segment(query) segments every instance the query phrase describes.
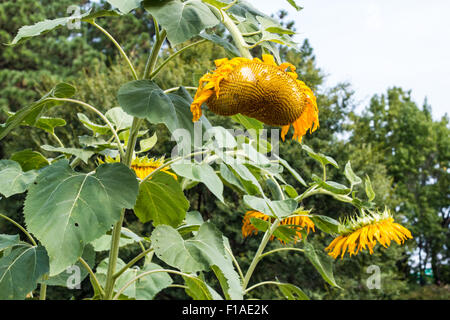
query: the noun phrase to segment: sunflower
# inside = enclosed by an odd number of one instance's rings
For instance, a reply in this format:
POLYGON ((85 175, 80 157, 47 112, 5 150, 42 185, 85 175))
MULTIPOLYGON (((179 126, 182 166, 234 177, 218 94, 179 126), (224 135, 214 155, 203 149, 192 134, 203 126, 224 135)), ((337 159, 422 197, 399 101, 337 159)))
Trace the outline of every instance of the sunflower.
MULTIPOLYGON (((164 158, 149 158, 147 156, 143 157, 137 157, 132 160, 131 167, 134 171, 139 179, 143 179, 152 172, 156 169, 164 164, 164 158)), ((104 162, 100 158, 98 163, 107 163, 120 162, 120 157, 113 158, 106 155, 104 162)), ((177 176, 173 173, 169 171, 170 167, 168 166, 160 170, 160 171, 170 175, 177 179, 177 176)))
POLYGON ((208 73, 202 76, 191 107, 194 123, 202 116, 201 106, 204 102, 212 112, 220 115, 229 116, 240 113, 258 120, 268 125, 282 126, 281 135, 283 142, 291 124, 294 128, 293 139, 300 141, 309 128, 311 133, 319 127, 318 111, 316 99, 311 89, 302 81, 298 80, 298 76, 295 72, 296 68, 291 63, 284 63, 277 65, 272 55, 262 54, 262 60, 258 58, 250 59, 239 57, 230 60, 226 58, 215 60, 216 69, 212 73, 208 73))
POLYGON ((381 213, 374 213, 366 214, 348 220, 342 225, 342 229, 339 236, 333 240, 325 250, 331 252, 327 253, 335 259, 341 254, 341 260, 347 251, 350 256, 355 255, 361 250, 369 249, 370 254, 373 254, 373 249, 378 241, 385 249, 389 246, 392 240, 400 245, 408 238, 412 238, 411 232, 399 224, 394 222, 393 216, 386 210, 381 213))
MULTIPOLYGON (((296 242, 302 238, 301 232, 299 231, 306 229, 308 235, 311 228, 314 233, 315 231, 315 227, 313 221, 309 217, 305 215, 309 211, 298 211, 298 215, 286 218, 280 221, 280 225, 283 225, 293 229, 296 231, 296 238, 293 240, 296 242)), ((251 218, 257 218, 266 221, 272 221, 273 218, 261 212, 252 210, 245 213, 243 220, 242 231, 243 238, 245 238, 253 234, 258 234, 258 229, 254 227, 251 223, 251 218)), ((278 239, 282 243, 286 244, 282 239, 278 239)), ((270 240, 273 240, 275 236, 272 235, 270 240)))

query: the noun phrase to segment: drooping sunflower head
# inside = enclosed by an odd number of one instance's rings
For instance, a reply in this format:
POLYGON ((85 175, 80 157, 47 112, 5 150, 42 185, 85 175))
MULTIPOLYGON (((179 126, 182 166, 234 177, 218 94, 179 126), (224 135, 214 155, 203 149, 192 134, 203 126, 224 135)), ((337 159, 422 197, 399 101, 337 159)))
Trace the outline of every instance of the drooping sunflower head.
MULTIPOLYGON (((294 243, 298 241, 303 237, 300 231, 305 230, 308 235, 310 230, 315 231, 315 227, 313 221, 306 215, 310 212, 306 211, 296 211, 297 215, 286 218, 280 221, 280 225, 294 230, 296 235, 294 239, 294 243)), ((243 238, 245 238, 253 234, 257 235, 258 230, 251 222, 251 218, 255 218, 260 219, 266 221, 272 221, 273 218, 261 212, 252 210, 245 213, 243 220, 242 231, 243 238)), ((285 244, 285 241, 279 238, 278 239, 281 243, 285 244)), ((273 240, 275 237, 273 234, 269 240, 273 240)))
POLYGON ((325 250, 330 251, 328 254, 336 259, 340 254, 342 259, 347 251, 350 256, 355 255, 362 250, 369 249, 370 254, 374 253, 373 249, 378 241, 385 249, 389 246, 392 240, 400 245, 407 239, 412 237, 411 232, 399 224, 394 222, 393 217, 387 209, 382 212, 374 212, 355 217, 348 219, 341 224, 338 237, 333 240, 325 250))
MULTIPOLYGON (((158 158, 149 158, 146 156, 144 157, 136 157, 132 160, 131 167, 134 171, 139 179, 143 179, 152 172, 156 169, 164 164, 164 157, 158 158)), ((106 156, 104 161, 99 158, 99 163, 107 163, 120 162, 120 157, 113 158, 108 156, 106 156)), ((173 173, 169 171, 170 167, 168 166, 161 169, 161 171, 172 176, 177 180, 177 176, 173 173)))
POLYGON ((239 113, 256 119, 266 124, 282 127, 281 136, 283 140, 291 124, 294 128, 294 134, 293 139, 301 140, 309 129, 311 133, 316 130, 319 124, 317 102, 312 90, 302 81, 298 80, 298 76, 295 72, 296 68, 290 63, 277 64, 272 56, 264 54, 261 59, 234 58, 230 60, 226 58, 215 61, 216 68, 212 73, 208 73, 201 77, 198 88, 191 107, 194 122, 198 120, 202 114, 201 106, 204 102, 212 112, 220 115, 231 116, 239 113))

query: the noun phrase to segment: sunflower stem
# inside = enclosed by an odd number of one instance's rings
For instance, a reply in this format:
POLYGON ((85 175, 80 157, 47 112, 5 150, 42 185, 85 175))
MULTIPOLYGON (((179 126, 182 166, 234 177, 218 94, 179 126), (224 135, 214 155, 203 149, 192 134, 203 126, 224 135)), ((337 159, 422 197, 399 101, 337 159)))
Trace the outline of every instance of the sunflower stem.
POLYGON ((248 46, 243 37, 240 31, 237 27, 236 25, 227 13, 223 10, 221 10, 223 17, 223 23, 224 25, 228 30, 232 36, 233 40, 239 51, 243 58, 244 57, 252 60, 252 56, 250 52, 247 47, 249 47, 248 46))
POLYGON ((244 279, 242 289, 243 287, 244 293, 246 289, 250 279, 257 265, 260 260, 260 256, 261 256, 269 240, 273 233, 276 229, 278 227, 279 221, 280 220, 276 219, 265 233, 257 251, 248 269, 244 279))
POLYGON ((37 244, 33 237, 31 235, 27 230, 18 223, 12 219, 5 215, 0 213, 0 217, 1 217, 15 225, 18 228, 26 235, 32 244, 33 246, 37 246, 37 244))
POLYGON ((165 65, 177 56, 188 49, 199 44, 200 44, 204 43, 208 41, 207 39, 202 39, 204 40, 201 40, 186 46, 177 51, 170 56, 166 59, 149 75, 149 79, 151 79, 155 78, 158 74, 164 67, 165 65))
POLYGON ((125 156, 124 155, 124 150, 123 150, 121 142, 116 130, 115 131, 114 127, 104 114, 97 109, 91 105, 82 101, 77 100, 68 98, 55 98, 51 97, 53 98, 48 98, 45 100, 52 101, 56 101, 74 103, 83 106, 83 107, 92 111, 96 113, 105 123, 109 128, 113 134, 114 137, 117 143, 118 147, 121 157, 125 156))
MULTIPOLYGON (((120 245, 120 236, 125 214, 125 210, 123 208, 118 222, 114 225, 112 233, 112 238, 109 256, 108 269, 106 278, 105 293, 104 299, 109 300, 113 297, 114 290, 114 286, 116 279, 115 275, 116 265, 118 258, 120 245)), ((125 156, 121 158, 121 162, 130 168, 133 159, 135 146, 137 141, 139 130, 142 124, 143 120, 136 117, 134 117, 131 127, 125 156)), ((155 44, 154 44, 147 62, 143 76, 144 80, 152 73, 155 66, 160 49, 166 37, 166 31, 162 30, 160 33, 158 29, 156 40, 155 44)), ((156 20, 154 20, 156 28, 159 28, 156 20)), ((120 293, 115 296, 118 297, 120 293)), ((137 76, 135 76, 135 77, 137 81, 137 76)), ((134 71, 133 75, 135 75, 134 71)))
POLYGON ((139 79, 138 78, 136 71, 132 63, 127 55, 120 45, 110 33, 106 30, 100 26, 99 26, 94 20, 90 22, 93 26, 97 28, 107 36, 113 43, 119 51, 125 60, 129 67, 135 80, 139 79))
POLYGON ((147 61, 142 79, 153 78, 154 76, 152 75, 156 64, 159 53, 160 50, 166 38, 166 31, 164 28, 159 34, 159 36, 157 37, 150 54, 147 61))

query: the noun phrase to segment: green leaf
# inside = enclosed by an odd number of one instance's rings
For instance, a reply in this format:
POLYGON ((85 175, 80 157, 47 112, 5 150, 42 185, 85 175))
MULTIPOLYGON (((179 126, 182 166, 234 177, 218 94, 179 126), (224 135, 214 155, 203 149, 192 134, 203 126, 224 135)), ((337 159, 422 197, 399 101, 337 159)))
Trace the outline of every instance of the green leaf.
POLYGON ((85 245, 105 234, 120 217, 123 208, 133 209, 138 192, 138 182, 133 171, 121 163, 105 164, 98 167, 95 172, 86 173, 76 172, 71 169, 67 160, 61 160, 43 169, 28 193, 25 201, 24 214, 28 230, 36 236, 46 248, 50 258, 50 276, 56 275, 75 263, 82 253, 85 245))
POLYGON ((226 6, 230 4, 229 3, 221 1, 215 0, 203 0, 203 2, 210 4, 219 9, 226 7, 226 6))
POLYGON ((291 3, 291 7, 292 6, 298 11, 302 10, 304 8, 299 6, 298 6, 294 0, 287 0, 290 5, 291 3))
POLYGON ((37 170, 49 165, 48 161, 41 153, 34 151, 30 149, 26 149, 12 154, 11 160, 15 161, 19 163, 23 171, 37 170))
POLYGON ((24 173, 19 163, 15 161, 9 160, 0 160, 0 194, 2 194, 7 198, 12 195, 21 193, 25 192, 28 188, 35 180, 38 174, 36 170, 31 170, 24 173))
POLYGON ((319 215, 311 215, 310 217, 311 219, 318 228, 324 232, 330 234, 338 234, 339 222, 332 218, 327 216, 319 215))
POLYGON ((237 158, 235 158, 228 156, 224 153, 216 149, 216 154, 220 156, 223 161, 224 161, 233 175, 238 179, 240 184, 242 185, 246 192, 251 195, 260 194, 264 194, 262 188, 257 179, 247 167, 243 164, 239 162, 237 158))
POLYGON ((15 245, 19 243, 20 239, 19 235, 14 235, 0 234, 0 252, 15 245))
POLYGON ((0 125, 0 140, 2 139, 12 130, 23 123, 30 126, 35 126, 37 122, 46 110, 59 104, 63 103, 49 100, 53 97, 60 98, 68 98, 72 96, 75 92, 75 88, 69 84, 65 83, 59 83, 51 90, 39 100, 31 105, 21 109, 15 113, 7 119, 6 123, 0 125))
POLYGON ((229 299, 239 300, 243 299, 243 292, 239 277, 234 268, 231 260, 225 251, 222 233, 212 224, 209 221, 202 224, 195 237, 185 241, 186 247, 191 254, 196 260, 204 263, 212 269, 219 281, 226 298, 229 299))
MULTIPOLYGON (((158 292, 172 284, 172 280, 168 273, 164 272, 157 272, 141 277, 130 285, 123 291, 122 295, 131 299, 142 300, 152 300, 158 292)), ((114 285, 114 291, 116 292, 130 281, 145 272, 162 269, 162 267, 154 263, 144 264, 142 269, 136 266, 128 269, 117 279, 114 285)), ((96 270, 96 275, 101 285, 105 286, 109 260, 108 258, 101 261, 96 270)), ((121 259, 117 259, 116 270, 122 269, 126 264, 121 259)))
POLYGON ((274 156, 278 159, 278 160, 292 175, 296 180, 304 186, 307 187, 307 185, 303 178, 300 175, 295 169, 291 167, 287 161, 281 158, 277 155, 274 156))
POLYGON ((140 3, 144 0, 108 0, 106 1, 112 5, 110 6, 116 7, 121 13, 126 14, 139 7, 140 7, 140 3))
MULTIPOLYGON (((222 38, 215 34, 209 34, 205 32, 202 32, 199 36, 210 41, 222 47, 226 50, 230 57, 231 58, 240 56, 239 50, 232 44, 225 39, 222 38)), ((258 121, 255 119, 254 119, 254 120, 258 121)), ((250 119, 252 118, 247 118, 250 119)))
POLYGON ((140 149, 137 153, 139 154, 140 153, 146 152, 152 149, 155 145, 157 141, 157 137, 156 132, 149 138, 140 140, 140 149))
POLYGON ((269 178, 270 179, 266 179, 266 184, 268 187, 271 193, 273 199, 277 200, 281 200, 283 199, 283 195, 282 191, 278 188, 278 186, 273 180, 269 178))
POLYGON ((197 261, 187 249, 184 241, 180 234, 172 227, 165 225, 158 225, 152 233, 151 239, 155 252, 159 259, 171 266, 188 273, 206 270, 207 266, 197 261))
POLYGON ((87 128, 91 130, 96 134, 101 135, 105 135, 110 133, 111 131, 108 125, 100 125, 90 121, 90 120, 87 116, 82 113, 77 113, 78 118, 87 128))
POLYGON ((314 173, 312 176, 312 180, 316 182, 322 188, 336 194, 346 195, 350 193, 351 189, 344 185, 331 181, 324 181, 316 175, 314 173))
MULTIPOLYGON (((184 129, 188 131, 190 135, 190 141, 193 141, 194 137, 194 124, 192 121, 192 114, 190 110, 190 106, 192 101, 192 99, 187 92, 185 88, 182 87, 174 93, 170 93, 167 95, 170 99, 175 109, 176 114, 178 123, 178 129, 184 129), (186 93, 188 96, 187 98, 186 93)), ((203 123, 204 116, 202 116, 200 120, 203 123)))
MULTIPOLYGON (((135 295, 137 300, 151 300, 155 297, 157 293, 171 285, 173 281, 168 273, 164 272, 158 272, 142 277, 135 282, 136 293, 135 295)), ((154 270, 163 269, 162 267, 157 264, 153 263, 148 263, 150 264, 145 264, 141 271, 138 271, 136 275, 137 276, 145 272, 154 270)))
POLYGON ((243 185, 240 180, 233 172, 228 166, 221 162, 220 167, 220 175, 225 182, 229 184, 229 186, 236 186, 239 191, 246 192, 243 185))
POLYGON ((333 274, 332 268, 332 264, 329 259, 318 254, 315 250, 313 246, 309 242, 305 242, 304 252, 310 261, 326 282, 333 286, 340 288, 336 283, 333 274))
MULTIPOLYGON (((101 238, 96 239, 90 243, 94 249, 94 251, 99 252, 111 250, 110 249, 112 239, 112 235, 106 234, 100 237, 101 238)), ((119 244, 120 247, 123 247, 136 242, 134 241, 136 240, 126 238, 124 237, 120 237, 119 244)))
MULTIPOLYGON (((286 226, 281 225, 277 227, 273 233, 274 236, 283 241, 287 243, 294 241, 297 235, 295 230, 294 229, 287 226, 286 226)), ((270 226, 269 222, 258 218, 252 217, 250 220, 251 224, 260 231, 265 232, 270 228, 270 226)))
POLYGON ((213 150, 217 149, 232 149, 237 147, 237 142, 233 135, 226 129, 220 126, 215 126, 210 128, 206 131, 204 136, 206 141, 205 146, 213 150))
POLYGON ((282 185, 282 189, 284 190, 289 197, 294 199, 299 196, 295 188, 290 185, 282 185))
POLYGON ((365 191, 369 201, 370 202, 374 199, 376 195, 375 194, 374 190, 373 190, 371 182, 369 176, 366 176, 365 185, 365 191))
POLYGON ((87 164, 90 157, 94 156, 94 152, 89 150, 74 148, 55 147, 47 145, 42 145, 41 148, 46 151, 52 152, 61 153, 72 155, 79 158, 85 163, 87 164))
POLYGON ((352 189, 353 187, 353 186, 361 183, 362 181, 362 179, 355 174, 352 169, 350 161, 348 161, 345 167, 344 174, 345 172, 345 175, 350 182, 351 184, 352 189))
MULTIPOLYGON (((64 271, 42 282, 46 284, 52 286, 58 286, 67 287, 68 283, 74 287, 79 284, 88 276, 88 272, 82 263, 78 261, 74 266, 69 267, 64 271), (74 276, 78 269, 79 271, 79 278, 74 276), (79 283, 74 283, 73 280, 79 280, 79 283)), ((91 268, 92 269, 95 263, 95 252, 91 244, 84 247, 82 257, 91 268)))
POLYGON ((266 17, 268 16, 264 13, 255 8, 252 4, 247 1, 243 0, 238 0, 238 2, 231 7, 228 11, 229 12, 240 17, 245 18, 249 15, 254 16, 261 16, 266 17))
POLYGON ((223 186, 222 182, 215 172, 213 168, 209 164, 205 163, 198 164, 196 163, 188 163, 190 164, 182 163, 174 163, 171 167, 174 172, 178 175, 188 178, 192 180, 201 182, 206 185, 211 192, 221 201, 224 202, 223 193, 223 186))
POLYGON ((317 153, 313 151, 310 147, 304 144, 302 144, 302 149, 306 151, 310 157, 316 160, 322 164, 324 166, 328 164, 330 164, 337 168, 339 168, 339 166, 336 161, 332 158, 328 156, 323 155, 322 153, 317 153))
POLYGON ((133 118, 133 117, 124 112, 122 108, 120 107, 114 107, 106 112, 105 115, 108 120, 113 124, 116 130, 117 131, 121 131, 127 129, 128 129, 132 126, 133 118))
POLYGON ((37 287, 38 282, 48 271, 49 266, 48 261, 48 257, 44 247, 40 246, 32 246, 27 244, 23 244, 14 247, 11 251, 11 253, 1 258, 0 259, 0 300, 20 300, 25 299, 26 295, 37 287))
POLYGON ((154 226, 165 224, 175 227, 179 226, 184 219, 190 204, 186 198, 178 182, 174 178, 174 177, 163 172, 159 172, 144 182, 140 184, 138 197, 134 209, 136 215, 142 223, 152 221, 154 226))
POLYGON ((282 34, 287 34, 291 35, 296 33, 295 32, 291 30, 284 28, 275 20, 271 18, 261 17, 262 16, 257 16, 256 18, 257 20, 261 25, 263 29, 271 33, 282 34))
MULTIPOLYGON (((44 117, 40 117, 40 118, 30 123, 27 123, 27 121, 24 121, 20 124, 23 125, 30 126, 38 128, 43 130, 51 134, 54 134, 54 129, 57 127, 65 126, 66 125, 66 121, 64 119, 58 118, 44 117)), ((15 115, 15 113, 13 112, 7 112, 8 116, 11 117, 15 115)))
POLYGON ((258 120, 253 118, 248 117, 241 114, 238 114, 231 116, 231 120, 232 119, 237 122, 244 126, 247 130, 253 130, 258 136, 259 131, 263 129, 264 128, 264 124, 258 120))
POLYGON ((132 116, 145 119, 154 124, 160 123, 164 123, 171 132, 172 132, 178 128, 178 124, 177 117, 174 106, 170 99, 157 84, 150 80, 135 80, 127 83, 121 86, 118 92, 118 100, 120 105, 126 113, 132 116))
POLYGON ((24 26, 19 29, 17 35, 9 45, 14 45, 26 40, 26 39, 40 35, 61 27, 65 26, 70 22, 78 19, 79 20, 89 15, 90 11, 83 14, 74 14, 68 17, 57 18, 50 20, 47 19, 30 26, 24 26))
POLYGON ((174 0, 166 2, 150 1, 145 1, 144 8, 154 16, 159 23, 167 32, 167 37, 171 44, 173 46, 188 40, 197 35, 203 30, 218 25, 220 22, 214 13, 210 10, 208 6, 199 0, 193 0, 186 2, 182 2, 178 0, 174 0))
POLYGON ((297 208, 298 203, 294 199, 290 199, 275 201, 270 200, 248 195, 244 195, 243 199, 245 204, 246 204, 251 208, 255 210, 270 216, 275 217, 280 217, 278 218, 286 217, 292 214, 297 208), (273 214, 272 209, 274 212, 273 214))
POLYGON ((296 286, 292 284, 286 283, 278 283, 277 285, 284 297, 288 300, 309 300, 309 298, 301 289, 296 286))
POLYGON ((208 286, 205 282, 198 278, 193 279, 189 277, 183 276, 184 282, 187 287, 185 290, 188 295, 194 300, 214 300, 212 292, 208 286))

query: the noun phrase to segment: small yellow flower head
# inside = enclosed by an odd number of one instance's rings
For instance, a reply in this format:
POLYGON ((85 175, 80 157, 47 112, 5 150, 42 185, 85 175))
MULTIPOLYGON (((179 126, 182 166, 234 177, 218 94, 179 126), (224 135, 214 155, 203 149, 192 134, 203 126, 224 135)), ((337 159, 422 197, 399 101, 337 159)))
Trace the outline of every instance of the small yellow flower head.
POLYGON ((258 120, 266 124, 276 126, 282 126, 281 135, 283 142, 291 124, 294 128, 294 134, 293 139, 301 140, 309 128, 310 132, 316 131, 319 124, 318 113, 316 98, 310 88, 303 82, 297 79, 296 69, 291 63, 284 63, 277 65, 272 55, 263 54, 262 60, 257 58, 251 59, 238 57, 230 60, 226 58, 215 60, 216 70, 201 77, 198 88, 191 107, 194 123, 202 116, 201 106, 204 102, 212 112, 220 115, 229 116, 240 113, 258 120))
MULTIPOLYGON (((296 213, 300 215, 294 216, 283 219, 280 223, 280 225, 283 225, 293 229, 296 231, 296 236, 295 243, 302 238, 300 230, 304 230, 306 228, 308 235, 311 228, 314 233, 315 231, 315 227, 313 221, 305 214, 308 214, 308 211, 299 211, 296 213)), ((258 211, 253 210, 246 212, 243 219, 242 232, 243 237, 245 238, 253 234, 258 234, 258 229, 254 227, 251 223, 250 218, 257 218, 266 221, 273 220, 271 217, 258 211)), ((278 239, 281 243, 285 244, 283 240, 278 239)), ((270 239, 271 240, 275 239, 273 235, 270 239)))
MULTIPOLYGON (((164 157, 157 159, 153 158, 149 159, 146 155, 145 157, 137 157, 132 160, 131 167, 135 172, 137 177, 140 179, 144 179, 145 177, 156 169, 164 164, 164 157)), ((106 155, 104 162, 100 158, 98 163, 107 163, 120 162, 120 157, 113 158, 106 155)), ((177 176, 173 173, 169 171, 170 167, 169 166, 162 169, 160 171, 172 176, 177 180, 177 176)))
POLYGON ((373 254, 373 249, 378 241, 385 248, 389 247, 392 239, 400 245, 408 238, 412 238, 411 232, 399 224, 395 223, 389 211, 386 210, 381 213, 372 213, 347 220, 342 226, 339 236, 333 240, 325 250, 331 252, 327 253, 335 259, 340 255, 342 260, 347 251, 350 256, 355 255, 361 250, 369 249, 370 254, 373 254))

